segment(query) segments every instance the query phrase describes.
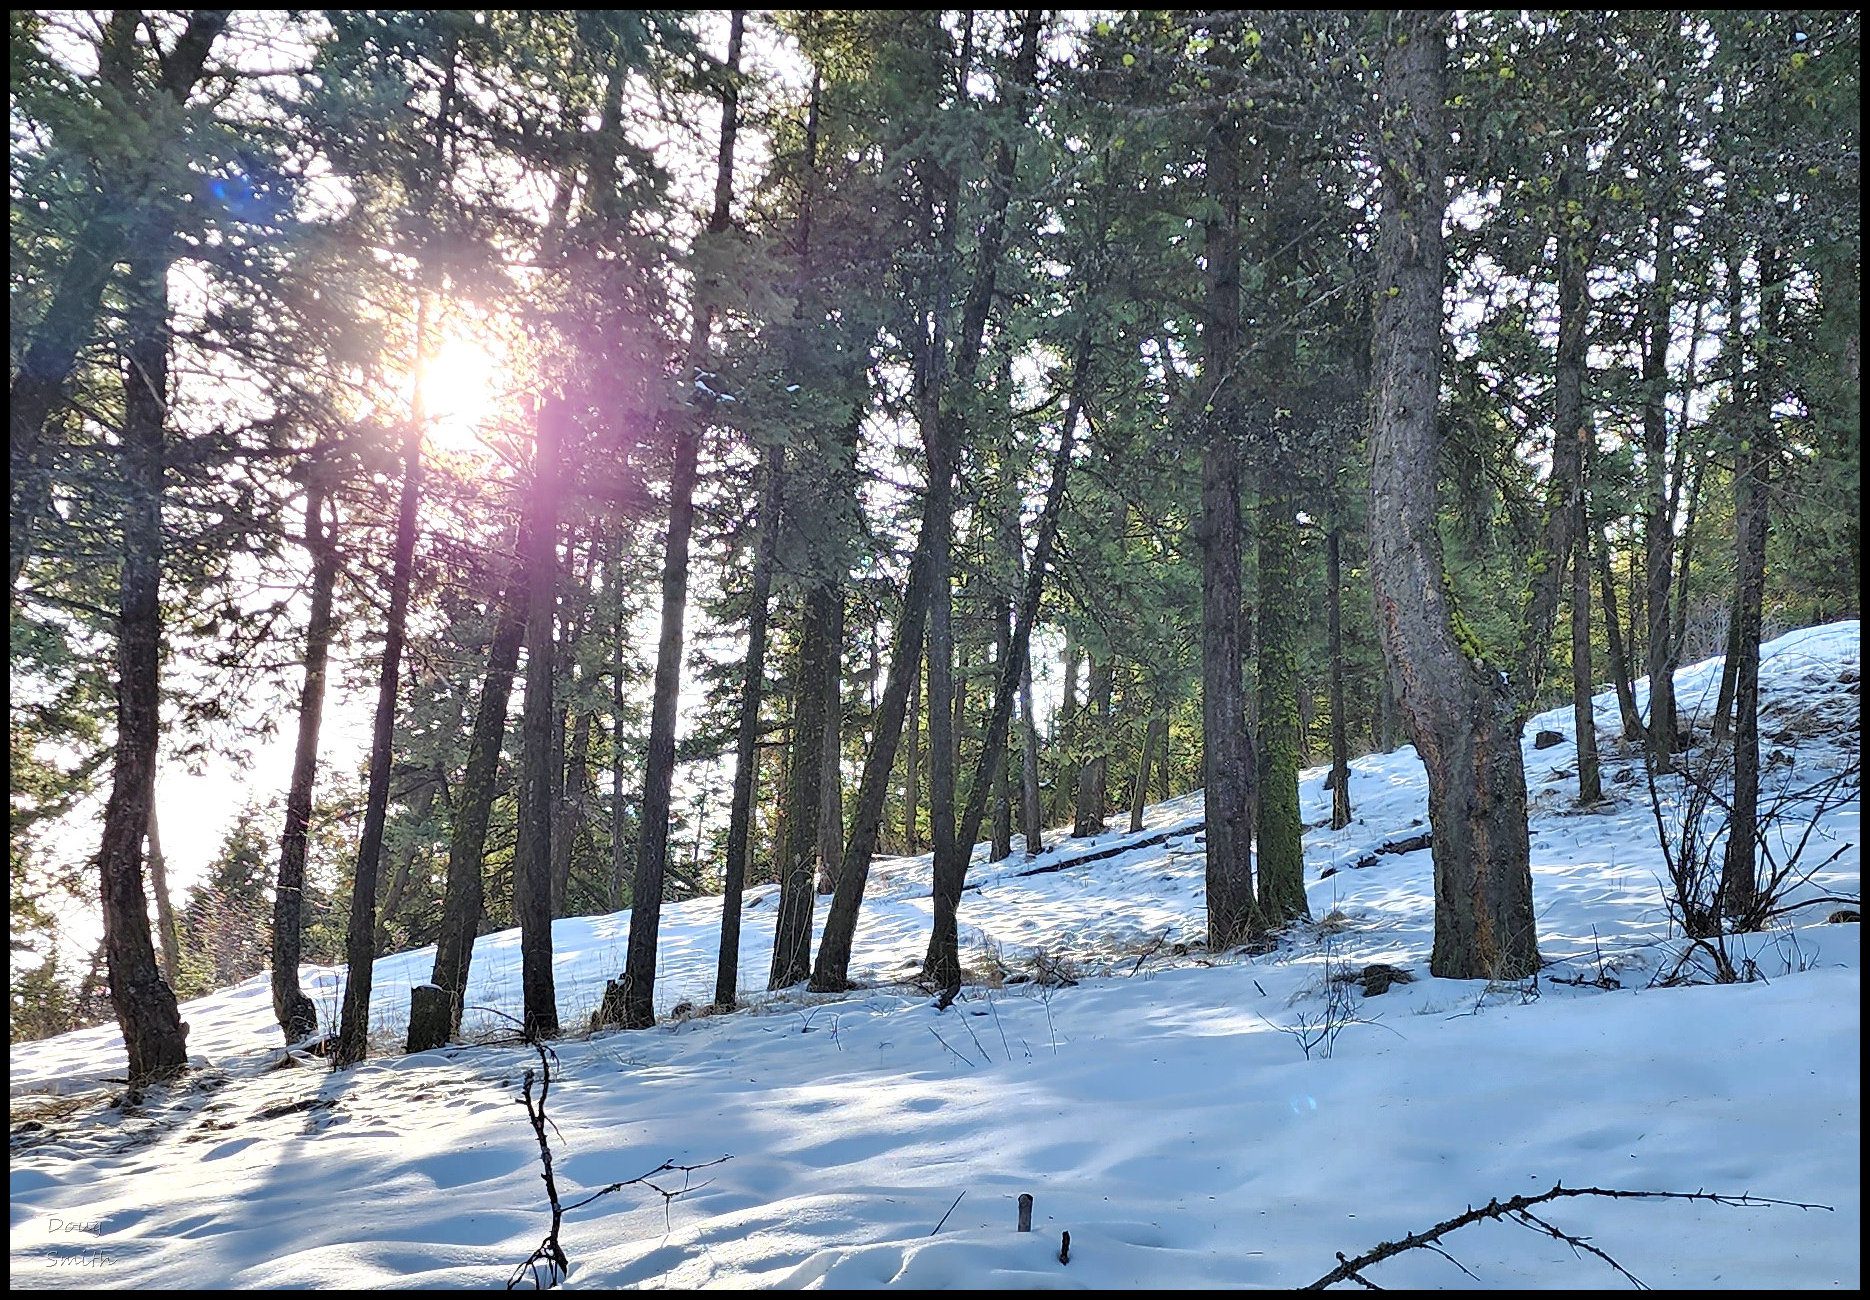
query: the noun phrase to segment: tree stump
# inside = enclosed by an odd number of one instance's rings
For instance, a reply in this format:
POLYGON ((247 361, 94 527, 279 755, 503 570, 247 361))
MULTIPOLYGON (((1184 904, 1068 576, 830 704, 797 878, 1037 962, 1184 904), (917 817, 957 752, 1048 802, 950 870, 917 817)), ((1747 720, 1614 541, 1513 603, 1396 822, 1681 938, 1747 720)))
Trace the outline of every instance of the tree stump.
POLYGON ((449 990, 433 984, 422 984, 411 988, 411 1002, 406 1050, 411 1053, 429 1050, 442 1046, 448 1041, 451 1025, 452 996, 449 990))
POLYGON ((1018 1208, 1017 1231, 1024 1233, 1031 1231, 1032 1213, 1034 1198, 1031 1193, 1021 1193, 1018 1198, 1018 1208))
POLYGON ((1565 738, 1562 733, 1548 730, 1540 730, 1535 734, 1534 745, 1535 750, 1541 750, 1561 744, 1565 738))

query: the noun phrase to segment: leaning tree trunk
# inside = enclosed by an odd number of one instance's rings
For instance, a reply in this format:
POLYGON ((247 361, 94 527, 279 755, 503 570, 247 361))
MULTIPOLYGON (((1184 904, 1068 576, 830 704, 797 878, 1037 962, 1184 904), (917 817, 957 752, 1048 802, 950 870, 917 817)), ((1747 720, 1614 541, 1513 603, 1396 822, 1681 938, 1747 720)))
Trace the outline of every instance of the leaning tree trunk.
MULTIPOLYGON (((442 915, 430 983, 446 993, 446 1021, 435 1036, 417 1037, 417 1016, 411 1015, 408 1051, 433 1048, 459 1030, 475 938, 482 916, 484 900, 483 861, 486 835, 494 799, 500 752, 506 732, 509 701, 525 627, 524 576, 517 568, 507 585, 489 653, 470 736, 467 763, 451 825, 442 915)), ((529 528, 521 528, 520 555, 530 555, 529 528)))
POLYGON ((1382 109, 1394 135, 1381 154, 1383 200, 1377 255, 1370 527, 1377 619, 1388 671, 1428 777, 1436 895, 1432 973, 1449 978, 1524 978, 1537 970, 1523 770, 1516 705, 1498 670, 1488 665, 1454 610, 1436 524, 1437 415, 1445 265, 1442 230, 1447 133, 1443 118, 1447 11, 1402 11, 1389 19, 1383 59, 1382 109))
POLYGON ((995 769, 1004 759, 1014 697, 1020 680, 1020 665, 1026 661, 1056 538, 1077 424, 1088 390, 1091 337, 1088 328, 1081 331, 1075 351, 1073 382, 1065 410, 1059 446, 1052 463, 1047 495, 1038 520, 1034 548, 1013 630, 1009 655, 1000 666, 976 774, 957 834, 950 836, 945 850, 938 846, 934 861, 933 920, 930 944, 923 965, 924 975, 938 984, 950 1000, 959 989, 958 908, 970 853, 982 823, 995 769))
MULTIPOLYGON (((366 1054, 375 949, 376 889, 387 810, 397 692, 414 555, 417 506, 421 474, 422 416, 418 387, 417 407, 404 436, 404 471, 393 562, 390 605, 379 672, 364 824, 356 859, 346 947, 347 971, 340 1026, 331 1058, 336 1069, 361 1063, 366 1054)), ((422 354, 427 311, 425 298, 418 327, 418 354, 422 354)))
MULTIPOLYGON (((625 965, 614 998, 608 992, 598 1019, 631 1028, 647 1028, 654 1024, 654 989, 662 897, 668 858, 668 838, 675 753, 676 706, 679 693, 698 449, 705 409, 676 412, 677 421, 662 583, 661 631, 652 693, 651 720, 632 894, 631 920, 625 965)), ((719 236, 729 225, 735 141, 738 127, 738 76, 745 12, 736 8, 731 15, 719 137, 714 203, 707 229, 710 235, 719 236)), ((701 382, 694 376, 708 369, 712 322, 712 276, 705 274, 698 279, 684 382, 701 382)))
POLYGON ((1272 491, 1262 498, 1258 542, 1260 601, 1257 690, 1259 698, 1259 755, 1256 824, 1259 853, 1258 904, 1266 924, 1277 925, 1310 915, 1305 889, 1301 818, 1298 793, 1299 731, 1297 642, 1299 633, 1300 576, 1297 553, 1298 527, 1293 504, 1272 491))
POLYGON ((166 279, 171 259, 164 240, 132 257, 126 284, 123 359, 124 407, 121 458, 125 493, 121 516, 123 555, 119 594, 116 709, 117 737, 99 861, 104 933, 112 1003, 125 1041, 130 1087, 175 1075, 185 1067, 187 1026, 181 1022, 173 990, 161 977, 149 927, 141 851, 150 822, 159 734, 160 619, 159 590, 163 551, 162 507, 167 403, 169 330, 166 279))
POLYGON ((323 517, 326 497, 316 481, 308 490, 305 511, 305 542, 312 564, 311 607, 306 631, 305 674, 300 697, 295 755, 288 795, 274 903, 271 960, 273 1010, 289 1044, 309 1037, 317 1028, 316 1007, 300 987, 298 970, 302 951, 303 891, 330 641, 333 629, 333 597, 338 565, 337 550, 323 517))
MULTIPOLYGON (((414 791, 414 802, 407 811, 408 834, 396 848, 390 877, 379 912, 374 946, 377 955, 388 955, 392 950, 391 922, 402 905, 415 859, 421 846, 420 831, 432 808, 434 798, 442 779, 440 773, 425 773, 419 788, 414 791)), ((450 731, 458 730, 459 717, 457 713, 450 731)))
POLYGON ((1240 265, 1237 193, 1239 122, 1225 116, 1211 127, 1207 150, 1208 194, 1212 204, 1205 231, 1206 272, 1201 381, 1209 391, 1203 453, 1199 529, 1203 605, 1201 651, 1207 926, 1210 951, 1236 946, 1261 926, 1251 875, 1255 767, 1242 676, 1241 473, 1235 372, 1240 348, 1240 265))
POLYGON ((1598 539, 1602 544, 1591 546, 1597 573, 1613 682, 1619 705, 1621 732, 1626 741, 1639 742, 1644 734, 1644 729, 1635 701, 1629 661, 1621 631, 1621 619, 1615 597, 1615 582, 1609 566, 1609 540, 1600 535, 1598 539))
POLYGON ((1157 748, 1162 742, 1167 718, 1159 712, 1152 712, 1147 720, 1132 791, 1129 828, 1132 833, 1142 830, 1147 802, 1147 789, 1157 748))

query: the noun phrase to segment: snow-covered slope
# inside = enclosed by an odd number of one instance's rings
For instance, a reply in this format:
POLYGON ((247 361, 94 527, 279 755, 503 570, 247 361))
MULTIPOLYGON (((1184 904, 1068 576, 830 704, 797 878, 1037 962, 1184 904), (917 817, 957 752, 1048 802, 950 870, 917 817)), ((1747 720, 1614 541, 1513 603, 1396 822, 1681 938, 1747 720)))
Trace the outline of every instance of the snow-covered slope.
MULTIPOLYGON (((567 1216, 568 1285, 1292 1286, 1357 1252, 1488 1199, 1566 1184, 1751 1193, 1830 1205, 1829 1211, 1579 1199, 1550 1209, 1652 1285, 1856 1286, 1860 1279, 1859 926, 1823 924, 1824 906, 1745 944, 1766 980, 1728 987, 1645 987, 1672 952, 1658 884, 1661 862, 1641 772, 1620 744, 1614 697, 1596 700, 1609 803, 1577 812, 1569 708, 1532 720, 1526 752, 1543 975, 1535 986, 1490 987, 1428 978, 1433 892, 1427 851, 1359 859, 1426 822, 1423 771, 1409 748, 1353 763, 1354 823, 1305 837, 1314 924, 1260 956, 1204 954, 1199 794, 1152 808, 1143 838, 1167 840, 1059 871, 1022 874, 1131 839, 1064 840, 1037 859, 975 865, 962 906, 964 958, 987 980, 946 1011, 892 980, 912 971, 927 941, 928 860, 879 861, 859 929, 855 975, 877 986, 845 997, 757 994, 750 1009, 562 1043, 550 1104, 565 1199, 661 1165, 733 1156, 680 1200, 631 1187, 567 1216), (1349 1004, 1362 1019, 1306 1057, 1292 1031, 1325 1011, 1325 976, 1376 961, 1409 968, 1416 980, 1349 1004), (1041 950, 1080 975, 1068 988, 1026 980, 1041 950), (1013 1231, 1017 1193, 1036 1195, 1035 1232, 1013 1231), (1058 1263, 1059 1231, 1071 1232, 1071 1262, 1058 1263), (1534 751, 1541 728, 1567 739, 1534 751)), ((263 976, 184 1006, 202 1068, 125 1115, 93 1100, 13 1135, 11 1276, 30 1286, 498 1286, 545 1232, 537 1144, 515 1100, 529 1051, 490 1045, 379 1060, 342 1075, 272 1066, 280 1057, 263 976)), ((1766 780, 1804 785, 1858 757, 1859 627, 1854 621, 1791 634, 1764 647, 1766 780)), ((1488 1286, 1614 1284, 1609 1268, 1522 1228, 1488 1223, 1452 1237, 1450 1250, 1488 1286)), ((101 1027, 11 1049, 14 1104, 51 1105, 22 1092, 82 1092, 124 1068, 117 1032, 101 1027)), ((564 1022, 580 1024, 620 965, 628 914, 557 922, 556 972, 564 1022)), ((662 1010, 711 994, 718 898, 665 907, 657 997, 662 1010)), ((390 1042, 433 958, 429 949, 377 961, 372 1018, 390 1042)), ((509 931, 477 943, 470 1004, 518 1005, 518 937, 509 931)), ((1860 809, 1854 802, 1822 819, 1819 858, 1851 845, 1808 889, 1856 893, 1860 809)), ((742 985, 764 984, 774 899, 768 889, 748 895, 742 985)), ((1385 1285, 1474 1285, 1448 1261, 1419 1251, 1377 1267, 1385 1285)), ((1676 675, 1684 711, 1713 708, 1716 660, 1676 675)), ((307 992, 330 1009, 343 972, 305 967, 307 992)), ((1300 786, 1307 824, 1326 819, 1322 769, 1300 786)))

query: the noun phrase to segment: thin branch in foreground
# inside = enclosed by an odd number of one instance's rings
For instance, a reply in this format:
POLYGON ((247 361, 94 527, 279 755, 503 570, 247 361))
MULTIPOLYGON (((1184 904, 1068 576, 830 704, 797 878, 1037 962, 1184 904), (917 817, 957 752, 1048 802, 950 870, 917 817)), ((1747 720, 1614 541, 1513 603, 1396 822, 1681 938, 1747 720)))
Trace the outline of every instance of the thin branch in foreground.
POLYGON ((692 1182, 694 1173, 731 1159, 728 1154, 690 1166, 667 1161, 632 1179, 611 1183, 567 1205, 560 1200, 546 1128, 558 1131, 545 1112, 557 1053, 535 1036, 527 1042, 539 1055, 539 1068, 525 1070, 520 1101, 525 1106, 540 1149, 542 1172, 551 1211, 550 1228, 538 1247, 516 1267, 506 1284, 506 1290, 516 1289, 529 1280, 535 1290, 553 1289, 568 1276, 569 1260, 559 1238, 564 1215, 626 1187, 645 1186, 663 1197, 666 1227, 672 1201, 709 1184, 692 1182), (658 1180, 663 1174, 682 1173, 681 1186, 666 1186, 658 1180), (540 1086, 536 1101, 533 1092, 535 1082, 540 1086))
POLYGON ((1352 1259, 1337 1251, 1338 1267, 1301 1289, 1322 1290, 1338 1282, 1353 1281, 1368 1289, 1383 1289, 1363 1275, 1364 1269, 1412 1249, 1427 1249, 1451 1259, 1436 1243, 1448 1234, 1482 1220, 1510 1221, 1567 1243, 1576 1254, 1589 1253, 1605 1261, 1640 1289, 1649 1289, 1635 1275, 1586 1238, 1567 1233, 1528 1211, 1534 1206, 1563 1198, 1591 1196, 1613 1199, 1657 1199, 1701 1201, 1730 1206, 1778 1206, 1812 1210, 1835 1211, 1832 1206, 1742 1194, 1730 1194, 1590 1188, 1567 1188, 1559 1183, 1543 1194, 1515 1196, 1505 1201, 1495 1199, 1400 1240, 1383 1243, 1352 1259))

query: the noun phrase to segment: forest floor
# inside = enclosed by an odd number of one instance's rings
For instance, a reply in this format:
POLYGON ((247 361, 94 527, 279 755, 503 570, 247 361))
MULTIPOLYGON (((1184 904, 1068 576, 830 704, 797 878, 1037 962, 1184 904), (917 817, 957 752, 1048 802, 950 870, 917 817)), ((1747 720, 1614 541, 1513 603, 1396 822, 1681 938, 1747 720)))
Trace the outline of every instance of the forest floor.
MULTIPOLYGON (((1581 1198, 1541 1208, 1652 1286, 1858 1287, 1860 1283, 1860 925, 1825 923, 1835 904, 1816 904, 1735 945, 1761 978, 1728 986, 1664 984, 1683 951, 1662 907, 1662 860, 1643 773, 1608 692, 1596 700, 1607 802, 1578 810, 1570 708, 1533 718, 1525 733, 1542 972, 1535 980, 1489 984, 1431 979, 1431 853, 1372 853, 1426 828, 1425 777, 1411 748, 1352 763, 1353 823, 1330 831, 1323 768, 1302 774, 1310 914, 1265 952, 1205 953, 1199 793, 1151 808, 1141 839, 1168 839, 1077 867, 1021 875, 1131 838, 1049 839, 1040 857, 974 866, 960 916, 973 982, 948 1010, 909 984, 929 932, 928 859, 883 859, 872 874, 849 995, 753 994, 735 1015, 676 1014, 653 1030, 562 1040, 549 1102, 555 1169, 566 1202, 664 1164, 712 1165, 676 1200, 631 1186, 566 1216, 567 1286, 1293 1287, 1360 1252, 1489 1200, 1565 1186, 1736 1193, 1824 1204, 1828 1210, 1581 1198), (1374 997, 1338 979, 1375 962, 1412 974, 1374 997), (1015 1232, 1015 1197, 1034 1194, 1033 1233, 1015 1232)), ((11 1280, 31 1287, 500 1286, 548 1226, 537 1140, 518 1101, 531 1050, 489 1042, 412 1056, 388 1055, 432 949, 379 959, 372 1010, 384 1056, 338 1076, 293 1062, 278 1049, 265 976, 183 1005, 198 1070, 131 1106, 110 1105, 125 1059, 114 1025, 11 1048, 11 1280)), ((1762 743, 1768 790, 1803 790, 1860 759, 1859 625, 1851 621, 1791 634, 1764 647, 1762 743)), ((1622 1283, 1605 1263, 1518 1224, 1480 1223, 1443 1243, 1459 1263, 1417 1250, 1369 1270, 1384 1286, 1589 1287, 1622 1283)), ((556 978, 565 1024, 581 1026, 622 959, 628 913, 556 923, 556 978)), ((664 908, 657 997, 664 1013, 711 995, 718 898, 664 908)), ((1806 860, 1843 852, 1804 889, 1808 897, 1860 890, 1860 802, 1854 797, 1820 817, 1806 860)), ((518 1010, 517 935, 478 941, 469 1003, 518 1010)), ((775 898, 771 886, 748 894, 741 983, 764 984, 775 898)), ((1677 674, 1683 713, 1713 711, 1717 660, 1677 674)), ((306 966, 304 986, 329 1016, 343 971, 306 966)), ((496 1037, 499 1018, 471 1013, 469 1036, 496 1037)))

